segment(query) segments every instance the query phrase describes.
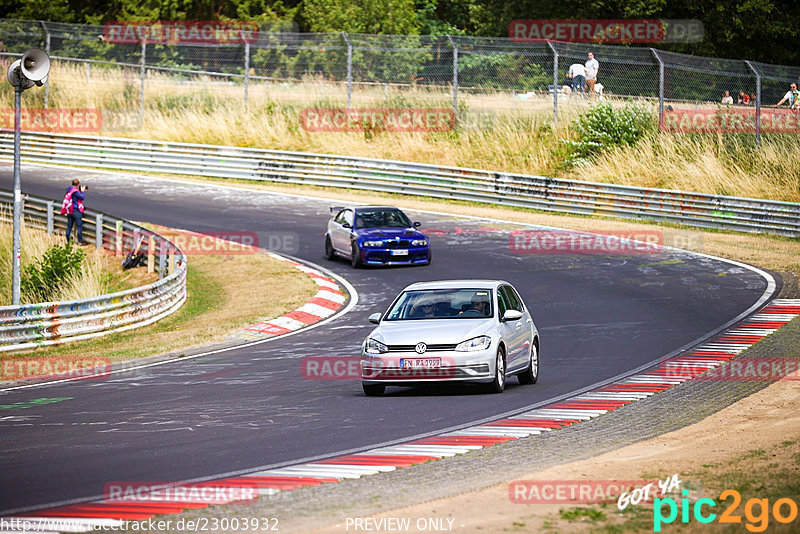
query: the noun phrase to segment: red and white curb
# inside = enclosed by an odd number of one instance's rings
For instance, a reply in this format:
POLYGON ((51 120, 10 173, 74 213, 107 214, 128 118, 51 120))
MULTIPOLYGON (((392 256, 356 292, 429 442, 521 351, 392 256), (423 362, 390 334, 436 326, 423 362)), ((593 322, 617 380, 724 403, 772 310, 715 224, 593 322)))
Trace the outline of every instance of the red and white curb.
MULTIPOLYGON (((711 369, 724 364, 800 315, 800 300, 773 300, 759 312, 748 317, 710 340, 682 354, 667 359, 648 369, 585 393, 516 415, 467 428, 414 440, 408 442, 306 463, 205 482, 216 486, 258 488, 259 495, 267 495, 348 479, 354 479, 470 452, 484 447, 554 430, 591 419, 699 376, 711 369)), ((156 515, 180 513, 185 509, 207 508, 205 503, 164 502, 155 500, 144 502, 138 500, 130 503, 109 503, 100 501, 63 506, 35 512, 35 516, 26 518, 30 531, 37 527, 44 531, 56 520, 71 522, 69 532, 88 532, 101 525, 122 527, 122 520, 137 521, 148 520, 156 515)), ((320 284, 322 292, 331 289, 330 285, 320 284)), ((9 517, 6 521, 23 517, 9 517)))
POLYGON ((267 255, 276 260, 286 263, 299 270, 306 273, 319 287, 318 292, 304 305, 279 317, 262 321, 247 327, 244 331, 233 334, 234 337, 249 339, 262 339, 266 337, 278 336, 298 330, 332 316, 347 301, 347 295, 334 280, 318 270, 286 258, 271 252, 266 252, 267 255))

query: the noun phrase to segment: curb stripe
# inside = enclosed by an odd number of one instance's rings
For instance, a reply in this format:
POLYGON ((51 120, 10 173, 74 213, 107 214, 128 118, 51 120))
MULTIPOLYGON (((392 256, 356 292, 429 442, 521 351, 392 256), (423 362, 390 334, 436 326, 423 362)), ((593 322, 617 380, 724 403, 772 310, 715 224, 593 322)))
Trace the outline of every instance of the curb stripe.
MULTIPOLYGON (((743 320, 709 341, 633 375, 561 401, 514 416, 400 444, 241 476, 205 482, 206 485, 253 486, 260 488, 260 494, 269 494, 376 474, 470 452, 488 446, 499 445, 532 435, 556 430, 594 418, 697 377, 736 358, 738 354, 773 333, 800 314, 800 300, 781 299, 743 320)), ((48 509, 36 513, 37 517, 27 517, 33 522, 40 521, 43 526, 48 518, 76 519, 83 526, 106 525, 112 519, 146 520, 157 514, 177 513, 183 509, 205 507, 205 503, 189 503, 137 502, 133 503, 87 503, 48 509)), ((281 317, 250 326, 247 330, 269 333, 302 326, 314 316, 308 306, 328 306, 315 301, 317 295, 306 306, 281 317)), ((297 266, 317 280, 330 280, 308 268, 297 266)), ((325 293, 341 298, 326 288, 325 293)), ((331 299, 326 302, 342 305, 331 299)))

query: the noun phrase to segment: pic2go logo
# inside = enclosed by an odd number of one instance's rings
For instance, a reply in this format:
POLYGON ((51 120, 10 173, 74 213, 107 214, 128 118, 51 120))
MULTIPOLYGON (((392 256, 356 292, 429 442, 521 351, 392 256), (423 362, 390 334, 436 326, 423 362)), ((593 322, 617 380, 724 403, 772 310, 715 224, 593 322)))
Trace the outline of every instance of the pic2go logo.
MULTIPOLYGON (((716 520, 718 523, 733 524, 742 524, 742 517, 737 514, 737 510, 742 501, 741 495, 738 491, 730 489, 723 491, 718 498, 722 501, 732 500, 727 507, 719 516, 710 510, 718 506, 717 502, 709 498, 700 498, 692 505, 687 497, 689 491, 684 489, 680 507, 673 498, 658 498, 654 499, 653 518, 653 526, 654 532, 661 532, 663 524, 672 524, 677 518, 680 511, 682 523, 686 524, 690 523, 690 512, 698 523, 708 524, 716 520)), ((778 523, 785 524, 793 522, 798 517, 798 506, 794 501, 788 498, 777 499, 770 508, 770 500, 765 498, 751 498, 744 504, 744 514, 747 521, 745 525, 746 529, 751 532, 763 532, 769 527, 770 513, 778 523)))

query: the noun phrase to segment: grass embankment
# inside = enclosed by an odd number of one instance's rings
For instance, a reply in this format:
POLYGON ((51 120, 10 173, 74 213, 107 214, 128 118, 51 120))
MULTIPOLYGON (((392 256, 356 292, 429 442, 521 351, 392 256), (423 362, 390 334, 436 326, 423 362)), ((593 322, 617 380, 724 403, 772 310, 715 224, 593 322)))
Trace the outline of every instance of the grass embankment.
MULTIPOLYGON (((276 317, 305 303, 317 290, 317 286, 308 276, 288 265, 263 254, 240 254, 236 255, 198 255, 189 257, 187 280, 187 301, 177 312, 153 325, 107 336, 93 340, 39 348, 32 351, 4 354, 2 358, 28 358, 32 356, 44 358, 75 356, 108 359, 115 362, 169 352, 205 344, 223 339, 226 335, 266 317, 276 317)), ((151 277, 154 282, 156 275, 145 275, 146 268, 141 267, 125 272, 133 277, 128 283, 135 286, 148 282, 144 278, 151 277)), ((115 266, 120 264, 119 257, 98 252, 115 266)))
MULTIPOLYGON (((343 85, 311 80, 298 84, 251 82, 249 93, 250 107, 243 107, 243 86, 200 77, 180 82, 163 74, 151 73, 146 88, 146 106, 143 129, 138 126, 139 84, 136 72, 92 67, 89 75, 86 69, 56 64, 51 75, 50 107, 103 109, 105 134, 177 141, 331 153, 415 161, 653 187, 800 202, 800 145, 793 134, 765 135, 761 149, 755 148, 752 134, 672 134, 656 132, 637 145, 621 147, 597 157, 592 163, 577 168, 565 165, 565 141, 576 136, 571 122, 594 101, 575 98, 559 102, 559 127, 552 129, 552 101, 543 95, 522 100, 509 93, 480 94, 458 93, 464 118, 458 131, 421 133, 341 132, 313 133, 300 128, 300 110, 309 107, 345 107, 346 101, 343 85)), ((436 107, 450 109, 453 101, 441 90, 356 87, 352 107, 436 107)), ((28 106, 41 105, 43 90, 31 94, 28 106)), ((10 87, 0 87, 0 96, 11 96, 10 87)))
MULTIPOLYGON (((157 280, 156 274, 148 275, 142 270, 123 271, 119 260, 102 251, 97 251, 93 246, 73 247, 87 254, 77 273, 67 277, 49 299, 43 299, 41 295, 25 291, 21 292, 21 304, 37 303, 46 300, 54 301, 80 299, 123 290, 157 280)), ((21 267, 23 271, 23 281, 25 267, 38 263, 49 248, 56 246, 64 246, 64 237, 59 235, 50 235, 41 230, 29 227, 23 224, 21 228, 21 267)), ((13 225, 0 220, 0 305, 11 305, 12 285, 12 251, 13 225)))

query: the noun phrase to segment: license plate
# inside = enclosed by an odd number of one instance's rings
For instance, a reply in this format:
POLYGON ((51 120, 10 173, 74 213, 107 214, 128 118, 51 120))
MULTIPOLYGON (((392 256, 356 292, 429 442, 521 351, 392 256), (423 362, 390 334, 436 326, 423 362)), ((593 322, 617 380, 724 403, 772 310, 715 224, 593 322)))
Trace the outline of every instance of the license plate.
POLYGON ((441 358, 425 358, 423 359, 400 359, 400 367, 407 369, 433 369, 441 367, 441 358))
POLYGON ((408 250, 403 249, 401 250, 393 250, 391 251, 391 255, 396 256, 407 256, 409 252, 408 251, 408 250))

